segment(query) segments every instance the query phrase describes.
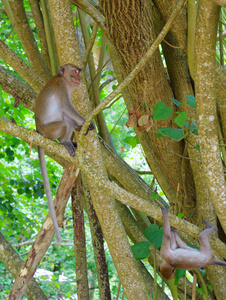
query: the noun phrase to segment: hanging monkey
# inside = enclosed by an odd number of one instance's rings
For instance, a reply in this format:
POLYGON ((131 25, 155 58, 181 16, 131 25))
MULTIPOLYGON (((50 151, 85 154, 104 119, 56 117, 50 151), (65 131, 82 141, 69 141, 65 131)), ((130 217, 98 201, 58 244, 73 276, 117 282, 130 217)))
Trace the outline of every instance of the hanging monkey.
MULTIPOLYGON (((56 75, 49 80, 41 91, 37 99, 35 109, 35 114, 36 130, 46 138, 56 139, 67 148, 71 156, 75 156, 75 149, 77 144, 70 141, 73 130, 80 131, 85 120, 74 108, 71 103, 72 92, 79 86, 81 80, 80 75, 81 69, 72 64, 65 64, 59 68, 59 74, 56 75)), ((50 213, 53 224, 58 242, 60 242, 61 238, 59 230, 55 211, 52 199, 48 176, 44 158, 44 148, 38 147, 39 158, 42 175, 49 208, 50 213)), ((93 130, 95 127, 93 122, 92 122, 85 134, 88 134, 88 131, 93 130)))
POLYGON ((160 266, 160 273, 164 279, 169 279, 173 276, 175 269, 184 269, 189 270, 201 268, 206 266, 215 264, 217 265, 226 266, 226 262, 214 259, 212 250, 209 241, 209 236, 215 231, 217 231, 217 228, 205 220, 204 222, 206 226, 199 236, 200 250, 195 249, 188 246, 182 240, 179 235, 178 231, 174 228, 170 227, 167 210, 165 208, 161 208, 163 216, 163 224, 164 230, 163 243, 161 249, 161 255, 163 259, 163 262, 160 266), (176 248, 178 244, 180 248, 176 248))

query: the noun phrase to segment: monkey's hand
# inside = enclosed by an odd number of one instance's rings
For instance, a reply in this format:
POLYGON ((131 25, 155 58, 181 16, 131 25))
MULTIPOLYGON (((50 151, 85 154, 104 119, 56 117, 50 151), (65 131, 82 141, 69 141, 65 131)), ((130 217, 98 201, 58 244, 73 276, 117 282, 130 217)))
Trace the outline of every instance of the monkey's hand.
POLYGON ((82 127, 82 124, 81 126, 75 127, 74 130, 80 132, 82 127))
POLYGON ((177 229, 173 227, 171 227, 171 231, 178 233, 177 229))
POLYGON ((96 129, 95 128, 95 126, 93 122, 91 123, 90 123, 89 127, 85 133, 85 135, 87 135, 89 131, 96 129))

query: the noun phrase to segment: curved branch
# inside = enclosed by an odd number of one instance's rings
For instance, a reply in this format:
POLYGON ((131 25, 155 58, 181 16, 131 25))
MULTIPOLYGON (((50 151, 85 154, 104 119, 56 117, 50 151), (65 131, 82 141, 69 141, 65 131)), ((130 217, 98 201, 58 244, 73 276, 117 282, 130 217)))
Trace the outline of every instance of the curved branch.
POLYGON ((40 53, 38 48, 33 34, 28 21, 23 4, 23 0, 9 0, 10 5, 13 15, 15 23, 14 27, 17 33, 17 34, 21 41, 25 52, 32 68, 41 76, 43 80, 47 80, 50 76, 49 70, 48 69, 40 53))
MULTIPOLYGON (((42 147, 50 152, 57 154, 62 157, 67 161, 79 167, 92 181, 96 183, 98 189, 100 189, 109 195, 110 195, 124 204, 136 209, 137 210, 144 213, 162 223, 162 214, 160 208, 150 203, 150 201, 139 197, 123 189, 106 179, 90 161, 85 156, 83 165, 78 161, 77 152, 74 158, 70 156, 67 150, 64 146, 46 138, 36 132, 33 132, 32 139, 33 144, 37 145, 42 147)), ((0 127, 2 131, 20 138, 30 144, 31 131, 14 124, 2 116, 0 119, 0 127)), ((196 239, 198 239, 201 229, 185 220, 179 218, 172 214, 169 215, 170 224, 177 229, 186 233, 196 239)), ((226 259, 226 245, 217 238, 211 236, 210 241, 212 249, 218 252, 220 255, 226 259)))
MULTIPOLYGON (((7 268, 14 278, 16 278, 23 264, 23 262, 18 254, 8 242, 0 232, 0 246, 1 244, 0 251, 0 258, 3 263, 7 268)), ((30 283, 26 292, 26 295, 29 300, 36 299, 43 300, 47 300, 47 298, 41 289, 39 285, 35 280, 33 277, 30 283)))
POLYGON ((88 2, 83 0, 70 0, 70 2, 74 5, 78 7, 92 17, 93 19, 98 25, 102 30, 108 39, 111 41, 111 37, 108 30, 105 25, 105 18, 101 13, 100 11, 99 11, 93 6, 88 2))
POLYGON ((30 67, 10 48, 1 40, 0 41, 0 57, 16 71, 36 92, 39 93, 41 89, 44 85, 44 82, 40 76, 30 67))
POLYGON ((35 99, 36 99, 38 95, 33 89, 20 79, 7 70, 0 66, 0 84, 5 92, 6 92, 14 97, 18 97, 21 103, 27 108, 31 110, 34 110, 35 104, 35 99))

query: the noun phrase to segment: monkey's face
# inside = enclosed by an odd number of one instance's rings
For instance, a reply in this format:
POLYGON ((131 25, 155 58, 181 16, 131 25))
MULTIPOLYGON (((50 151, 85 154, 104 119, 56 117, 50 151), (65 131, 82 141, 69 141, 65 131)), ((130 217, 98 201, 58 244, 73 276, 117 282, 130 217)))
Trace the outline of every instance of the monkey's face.
POLYGON ((70 70, 70 75, 73 85, 77 87, 77 85, 78 87, 81 81, 80 75, 81 69, 77 68, 74 68, 70 70))

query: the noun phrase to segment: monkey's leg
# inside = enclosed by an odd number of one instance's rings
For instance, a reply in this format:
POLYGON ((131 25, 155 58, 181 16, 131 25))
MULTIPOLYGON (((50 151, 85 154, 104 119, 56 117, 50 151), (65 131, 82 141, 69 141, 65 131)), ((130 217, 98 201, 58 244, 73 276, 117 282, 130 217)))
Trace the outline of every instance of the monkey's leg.
POLYGON ((161 208, 163 217, 163 232, 164 232, 162 248, 161 251, 163 250, 164 251, 168 251, 168 249, 170 249, 171 232, 170 227, 169 221, 168 218, 168 213, 166 209, 165 208, 161 208))
MULTIPOLYGON (((209 241, 209 237, 213 232, 217 230, 217 228, 215 226, 211 225, 211 227, 208 227, 203 230, 199 236, 200 247, 200 251, 205 255, 213 257, 211 256, 213 255, 212 250, 209 241)), ((209 224, 206 226, 209 226, 210 222, 209 224)))
POLYGON ((176 240, 175 231, 174 233, 172 226, 171 229, 171 241, 170 239, 171 249, 174 250, 178 247, 177 246, 176 240))
POLYGON ((187 245, 180 237, 178 232, 175 228, 171 228, 171 231, 174 232, 174 233, 176 240, 177 243, 180 248, 190 250, 194 250, 194 248, 187 246, 187 245))
POLYGON ((37 130, 45 136, 51 139, 58 139, 60 143, 64 145, 68 150, 71 156, 74 156, 75 154, 75 149, 73 144, 70 140, 71 135, 73 130, 68 121, 58 121, 57 122, 53 122, 48 124, 40 129, 37 130), (43 130, 43 134, 42 132, 43 130))

